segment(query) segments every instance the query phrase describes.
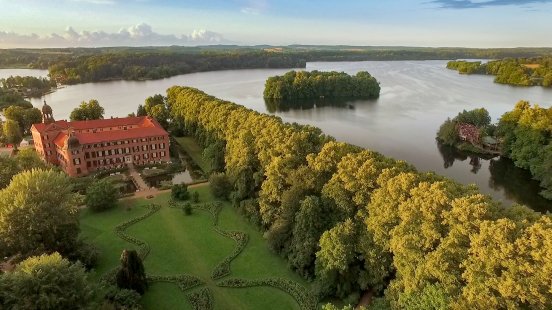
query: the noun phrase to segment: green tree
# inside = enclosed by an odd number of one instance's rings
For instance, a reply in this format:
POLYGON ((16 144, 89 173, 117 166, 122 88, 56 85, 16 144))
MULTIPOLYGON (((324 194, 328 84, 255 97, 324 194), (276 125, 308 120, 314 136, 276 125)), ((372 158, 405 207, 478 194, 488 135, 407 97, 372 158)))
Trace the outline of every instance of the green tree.
POLYGON ((22 134, 19 126, 17 122, 9 119, 3 123, 3 133, 5 137, 6 143, 12 144, 14 145, 14 149, 17 150, 20 143, 21 143, 22 139, 22 134))
POLYGON ((210 175, 209 180, 210 187, 212 192, 215 197, 219 198, 228 199, 230 193, 232 189, 232 186, 229 181, 225 174, 221 172, 222 173, 214 173, 210 175))
POLYGON ((34 149, 30 148, 20 150, 15 157, 4 156, 0 156, 0 189, 4 188, 8 186, 13 176, 21 172, 26 170, 30 170, 34 168, 41 169, 46 169, 47 165, 42 161, 34 149))
POLYGON ((110 181, 105 179, 101 179, 90 184, 86 190, 85 203, 90 209, 97 212, 102 211, 113 208, 117 205, 117 201, 119 194, 118 189, 110 181))
POLYGON ((458 132, 456 128, 457 122, 447 119, 440 127, 438 132, 437 135, 437 139, 445 145, 454 146, 458 143, 459 139, 458 132))
POLYGON ((0 156, 0 189, 4 188, 9 185, 10 181, 11 181, 12 177, 20 172, 20 168, 17 162, 14 158, 7 156, 0 156))
POLYGON ((92 99, 87 102, 83 101, 80 105, 71 112, 70 117, 70 121, 79 121, 90 120, 103 119, 105 111, 103 107, 99 103, 96 99, 92 99))
POLYGON ((121 255, 121 266, 117 273, 116 277, 117 281, 117 286, 121 289, 129 289, 133 290, 137 292, 141 295, 143 295, 148 286, 144 267, 141 259, 138 254, 135 250, 124 250, 121 255))
POLYGON ((68 309, 91 309, 95 308, 96 287, 88 279, 84 267, 79 263, 72 263, 62 258, 60 254, 54 253, 49 255, 45 254, 40 256, 31 257, 18 264, 14 271, 0 275, 0 305, 9 309, 43 309, 47 310, 68 309))
POLYGON ((171 188, 171 195, 173 199, 182 200, 187 200, 190 196, 190 194, 188 190, 188 186, 184 183, 180 184, 174 184, 171 188))
POLYGON ((136 116, 140 117, 141 116, 146 116, 147 114, 147 113, 143 105, 139 104, 141 105, 138 105, 136 116))
POLYGON ((63 173, 50 170, 37 170, 33 169, 14 176, 8 187, 0 191, 0 235, 0 240, 4 246, 0 248, 0 256, 10 256, 15 254, 30 255, 36 253, 50 252, 57 251, 63 254, 70 253, 76 249, 79 229, 77 212, 78 196, 71 192, 71 184, 69 178, 63 173))
POLYGON ((23 132, 29 134, 31 134, 30 129, 33 124, 41 123, 42 117, 41 111, 37 108, 29 108, 24 110, 23 117, 23 132))

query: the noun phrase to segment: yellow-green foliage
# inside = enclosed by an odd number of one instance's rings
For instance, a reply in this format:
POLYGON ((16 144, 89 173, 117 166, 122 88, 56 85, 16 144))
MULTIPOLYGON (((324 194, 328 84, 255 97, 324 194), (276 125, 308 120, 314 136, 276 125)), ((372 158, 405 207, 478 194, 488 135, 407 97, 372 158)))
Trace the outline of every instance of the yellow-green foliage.
POLYGON ((245 199, 258 203, 258 208, 248 208, 249 216, 260 216, 267 239, 272 248, 289 259, 291 266, 307 277, 313 274, 321 281, 321 293, 345 297, 351 293, 372 288, 377 291, 385 290, 386 303, 397 309, 409 308, 418 309, 432 303, 438 308, 475 309, 516 308, 525 307, 543 309, 552 308, 551 274, 552 267, 552 226, 550 218, 520 206, 506 208, 486 196, 480 194, 475 187, 462 185, 431 173, 419 173, 411 165, 385 157, 377 153, 334 141, 314 127, 283 123, 279 118, 258 113, 232 103, 222 101, 191 88, 174 87, 167 90, 173 118, 185 125, 185 130, 203 142, 221 140, 226 142, 225 160, 227 173, 231 181, 234 199, 238 201, 245 199), (312 246, 312 240, 318 240, 318 249, 312 246))

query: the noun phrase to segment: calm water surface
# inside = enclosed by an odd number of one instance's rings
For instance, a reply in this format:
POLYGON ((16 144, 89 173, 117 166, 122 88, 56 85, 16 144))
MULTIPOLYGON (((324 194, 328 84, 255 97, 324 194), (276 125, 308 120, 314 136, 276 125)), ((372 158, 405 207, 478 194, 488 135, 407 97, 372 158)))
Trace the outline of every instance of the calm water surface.
MULTIPOLYGON (((516 102, 523 99, 549 108, 552 104, 552 90, 539 87, 525 88, 494 84, 492 77, 460 75, 445 68, 446 61, 398 61, 394 62, 364 62, 308 63, 307 70, 335 70, 353 73, 366 69, 380 81, 382 88, 381 96, 378 100, 366 101, 353 101, 339 107, 324 106, 320 108, 275 112, 282 120, 317 126, 337 139, 375 150, 392 157, 408 161, 423 171, 434 171, 466 184, 475 183, 482 191, 507 204, 519 202, 541 211, 552 209, 552 202, 543 199, 538 196, 538 184, 532 180, 526 171, 515 168, 510 161, 503 159, 485 159, 456 152, 436 144, 435 135, 441 123, 448 117, 453 117, 462 110, 484 107, 489 111, 494 121, 513 108, 516 102)), ((68 86, 44 97, 53 108, 54 116, 59 119, 67 118, 71 110, 83 100, 98 99, 106 111, 106 116, 124 116, 133 111, 150 95, 164 92, 169 86, 182 85, 196 87, 220 98, 238 103, 261 112, 268 112, 262 96, 264 84, 267 77, 289 71, 276 69, 258 69, 254 70, 234 70, 188 74, 161 80, 140 82, 116 81, 68 86)), ((33 99, 33 104, 40 107, 42 99, 33 99)), ((0 70, 0 77, 7 75, 9 70, 0 70)))

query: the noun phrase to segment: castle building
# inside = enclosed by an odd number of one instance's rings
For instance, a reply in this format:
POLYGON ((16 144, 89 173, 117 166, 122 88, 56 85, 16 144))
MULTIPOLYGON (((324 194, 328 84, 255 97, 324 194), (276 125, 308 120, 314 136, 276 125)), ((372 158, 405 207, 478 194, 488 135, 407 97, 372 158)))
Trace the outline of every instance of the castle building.
POLYGON ((121 168, 128 164, 134 164, 139 165, 166 162, 170 161, 169 150, 169 135, 159 124, 156 120, 148 116, 140 117, 131 117, 69 122, 65 120, 54 121, 52 109, 45 101, 42 108, 43 122, 32 125, 31 130, 36 150, 43 160, 48 163, 59 166, 70 176, 84 176, 98 170, 121 168))

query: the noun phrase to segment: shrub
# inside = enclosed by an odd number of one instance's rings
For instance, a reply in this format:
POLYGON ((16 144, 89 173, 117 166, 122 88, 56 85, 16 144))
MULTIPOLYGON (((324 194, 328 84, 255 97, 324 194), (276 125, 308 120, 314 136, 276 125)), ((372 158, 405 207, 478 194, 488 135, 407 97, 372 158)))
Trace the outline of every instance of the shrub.
POLYGON ((199 192, 195 191, 192 194, 192 200, 194 203, 198 203, 199 201, 199 192))
POLYGON ((131 289, 143 295, 148 285, 146 279, 144 267, 141 259, 138 254, 135 250, 124 250, 121 256, 121 269, 117 273, 116 277, 117 281, 117 286, 122 289, 131 289))
POLYGON ((78 240, 75 251, 69 255, 68 254, 68 258, 73 261, 79 261, 85 266, 87 270, 94 268, 97 264, 99 255, 99 251, 97 247, 92 244, 86 243, 82 240, 78 240))
POLYGON ((93 183, 87 188, 86 193, 85 202, 88 207, 92 210, 97 212, 106 210, 112 208, 116 206, 116 202, 118 198, 118 191, 116 187, 110 181, 102 179, 97 181, 93 183))
POLYGON ((185 215, 191 215, 192 213, 192 207, 190 203, 186 203, 183 207, 182 209, 185 215))
POLYGON ((215 197, 224 199, 228 199, 231 191, 232 187, 227 177, 224 173, 213 173, 209 178, 210 187, 212 192, 215 197))
POLYGON ((210 290, 207 288, 202 288, 202 289, 194 293, 188 294, 187 297, 194 310, 202 310, 213 309, 213 299, 210 290))
POLYGON ((43 255, 29 258, 17 265, 15 271, 0 276, 0 307, 7 309, 83 309, 94 308, 96 289, 90 282, 83 266, 79 263, 72 263, 57 253, 49 255, 43 255))
POLYGON ((139 302, 141 297, 136 291, 127 289, 120 289, 115 286, 109 286, 104 298, 114 309, 121 310, 136 310, 143 309, 139 302))
POLYGON ((185 200, 188 199, 190 194, 189 193, 186 184, 176 184, 172 186, 171 191, 171 195, 173 199, 181 200, 185 200))

